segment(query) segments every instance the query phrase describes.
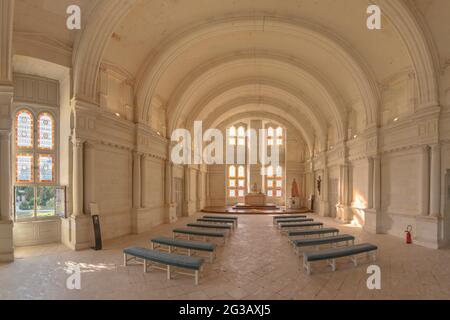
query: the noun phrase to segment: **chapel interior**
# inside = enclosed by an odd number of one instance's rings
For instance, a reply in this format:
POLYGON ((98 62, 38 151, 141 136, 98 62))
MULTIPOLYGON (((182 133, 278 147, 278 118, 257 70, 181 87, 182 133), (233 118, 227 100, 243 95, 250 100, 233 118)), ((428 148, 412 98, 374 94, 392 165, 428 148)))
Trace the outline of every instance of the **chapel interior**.
POLYGON ((450 298, 450 1, 446 0, 238 0, 0 0, 0 299, 83 299, 87 298, 176 299, 336 299, 450 298), (176 274, 168 281, 163 271, 142 272, 141 267, 124 266, 122 249, 134 246, 149 248, 153 236, 172 236, 172 230, 200 220, 207 215, 239 217, 238 226, 226 227, 230 231, 225 244, 218 245, 214 264, 205 262, 198 286, 188 277, 176 274), (381 291, 366 288, 368 262, 355 266, 339 259, 335 273, 318 261, 309 275, 282 231, 277 228, 274 215, 303 215, 307 219, 377 246, 377 261, 383 276, 381 291), (179 128, 193 135, 200 121, 203 135, 209 128, 222 131, 224 148, 244 149, 244 156, 235 163, 176 162, 170 157, 177 142, 172 135, 179 128), (277 146, 279 161, 274 165, 249 161, 261 151, 248 132, 265 132, 264 140, 271 147, 277 146), (82 290, 66 289, 68 271, 74 264, 81 268, 82 290), (368 28, 373 3, 381 9, 381 28, 368 28), (103 250, 92 250, 96 240, 92 216, 99 217, 103 250), (80 13, 79 27, 69 27, 72 17, 80 13), (410 235, 412 244, 405 244, 405 235, 410 235))

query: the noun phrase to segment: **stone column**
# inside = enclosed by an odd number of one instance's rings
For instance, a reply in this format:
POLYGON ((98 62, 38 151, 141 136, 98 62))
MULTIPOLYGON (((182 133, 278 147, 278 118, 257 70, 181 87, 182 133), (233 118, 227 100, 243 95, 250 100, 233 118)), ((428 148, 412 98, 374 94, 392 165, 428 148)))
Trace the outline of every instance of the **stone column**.
POLYGON ((421 149, 421 177, 420 184, 421 188, 420 207, 420 216, 429 216, 430 194, 430 164, 429 147, 424 145, 421 149))
POLYGON ((12 73, 12 41, 13 29, 14 7, 14 0, 0 0, 0 262, 9 262, 14 260, 13 233, 12 209, 11 200, 12 181, 11 174, 11 163, 12 159, 11 148, 12 117, 11 112, 11 104, 13 96, 12 73))
POLYGON ((9 131, 0 131, 0 262, 9 262, 14 260, 13 233, 13 223, 11 215, 12 214, 11 209, 12 208, 11 201, 11 192, 12 188, 11 183, 11 165, 10 161, 11 157, 11 140, 9 131))
POLYGON ((79 139, 74 139, 73 142, 73 215, 75 217, 84 215, 83 201, 84 185, 84 180, 83 182, 84 174, 84 141, 79 139))
POLYGON ((369 195, 368 204, 368 209, 365 210, 365 216, 364 229, 369 232, 374 233, 380 233, 382 229, 381 220, 381 160, 379 156, 374 157, 369 159, 368 169, 369 183, 369 187, 368 191, 369 195))
POLYGON ((0 196, 0 220, 8 222, 12 220, 11 217, 11 158, 11 133, 8 131, 0 131, 0 196))
POLYGON ((131 226, 131 230, 133 234, 139 234, 140 230, 139 229, 139 211, 142 207, 141 208, 142 202, 142 194, 141 181, 142 177, 141 174, 142 164, 141 157, 142 159, 142 154, 138 152, 134 151, 133 153, 132 184, 132 203, 131 226))
POLYGON ((147 201, 148 197, 148 186, 149 182, 147 179, 147 167, 146 162, 147 156, 142 154, 141 159, 141 174, 140 181, 141 191, 140 208, 145 208, 146 206, 147 201))
POLYGON ((67 231, 69 239, 67 245, 71 247, 74 250, 82 250, 88 248, 92 245, 92 223, 89 215, 85 214, 84 207, 84 153, 84 147, 85 141, 78 138, 72 137, 73 157, 73 182, 72 180, 73 188, 73 198, 72 215, 68 220, 69 226, 67 231))
POLYGON ((207 170, 206 174, 205 172, 206 177, 205 194, 205 206, 210 206, 210 201, 211 197, 210 192, 210 173, 208 169, 207 170))
POLYGON ((434 217, 440 217, 440 207, 441 185, 441 148, 439 144, 434 144, 436 145, 431 146, 431 159, 430 164, 431 164, 430 187, 430 215, 434 217))
POLYGON ((201 169, 199 167, 199 169, 196 174, 196 197, 196 210, 199 211, 202 209, 201 206, 202 194, 203 182, 201 169))
POLYGON ((350 187, 349 166, 346 164, 340 166, 339 200, 340 202, 337 208, 337 218, 340 222, 347 223, 351 222, 353 218, 353 214, 352 209, 350 205, 350 187))
POLYGON ((328 199, 328 179, 329 181, 328 174, 328 169, 326 166, 325 168, 322 175, 321 192, 320 196, 321 198, 320 211, 320 215, 323 216, 328 216, 330 215, 330 211, 328 199))
POLYGON ((142 154, 134 151, 133 156, 133 208, 136 209, 140 209, 141 207, 141 158, 142 154))
POLYGON ((374 169, 374 160, 373 158, 369 158, 367 159, 368 163, 368 193, 367 206, 369 209, 373 208, 373 202, 374 196, 373 198, 374 182, 374 173, 373 175, 374 169))
POLYGON ((187 164, 184 168, 184 176, 185 196, 184 211, 185 215, 190 216, 192 212, 192 198, 192 194, 193 190, 191 190, 191 169, 187 164))
POLYGON ((380 157, 375 157, 373 160, 373 185, 372 192, 373 190, 372 199, 372 208, 376 210, 380 210, 381 208, 381 161, 380 157))
POLYGON ((7 84, 9 85, 12 81, 12 40, 13 30, 14 8, 15 0, 0 0, 0 85, 7 84))
POLYGON ((180 203, 176 203, 174 186, 173 173, 173 163, 169 161, 166 161, 165 166, 165 200, 167 209, 166 218, 166 223, 173 223, 177 221, 177 214, 176 210, 178 205, 184 205, 180 203))

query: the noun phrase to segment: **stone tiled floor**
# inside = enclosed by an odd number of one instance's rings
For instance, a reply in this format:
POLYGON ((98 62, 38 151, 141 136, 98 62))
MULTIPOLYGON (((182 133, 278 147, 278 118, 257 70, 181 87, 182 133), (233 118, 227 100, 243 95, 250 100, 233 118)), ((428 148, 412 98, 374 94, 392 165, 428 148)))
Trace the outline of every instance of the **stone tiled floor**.
MULTIPOLYGON (((182 226, 195 217, 181 219, 177 224, 159 226, 149 233, 136 236, 129 236, 106 242, 102 252, 89 251, 73 252, 60 245, 52 245, 17 249, 15 263, 0 265, 0 299, 7 299, 450 299, 450 250, 432 250, 413 245, 405 245, 401 239, 385 235, 370 235, 357 228, 339 225, 341 232, 355 234, 359 242, 371 242, 379 246, 379 257, 377 263, 382 269, 382 290, 370 291, 366 286, 368 263, 355 268, 346 258, 339 260, 338 269, 334 274, 324 263, 313 264, 313 275, 307 276, 300 268, 300 260, 294 253, 285 236, 281 235, 272 224, 272 216, 239 216, 239 227, 232 235, 226 245, 220 248, 216 262, 212 264, 207 264, 199 286, 195 286, 191 277, 176 274, 173 280, 168 281, 164 271, 154 270, 144 274, 141 266, 123 267, 122 248, 132 245, 148 246, 148 239, 156 235, 169 235, 173 226, 182 226), (72 264, 80 264, 82 273, 81 290, 66 290, 67 267, 72 264)), ((332 219, 314 217, 330 226, 338 226, 332 219)))

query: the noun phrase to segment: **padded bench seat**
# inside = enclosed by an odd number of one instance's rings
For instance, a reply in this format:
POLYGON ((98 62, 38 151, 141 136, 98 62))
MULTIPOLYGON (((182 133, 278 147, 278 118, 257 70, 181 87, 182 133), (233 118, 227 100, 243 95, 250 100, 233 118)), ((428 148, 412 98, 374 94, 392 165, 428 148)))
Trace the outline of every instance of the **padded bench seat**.
POLYGON ((318 246, 326 244, 336 244, 342 242, 347 242, 347 247, 350 241, 351 243, 352 241, 352 245, 354 245, 355 237, 351 235, 345 234, 343 235, 331 236, 327 237, 313 238, 309 238, 297 240, 293 240, 292 243, 295 249, 296 249, 297 255, 299 252, 299 248, 303 247, 318 246))
POLYGON ((303 255, 303 263, 304 267, 308 274, 312 273, 311 272, 311 267, 310 263, 315 261, 328 260, 331 267, 334 272, 336 269, 336 264, 335 259, 345 257, 350 257, 356 267, 357 265, 357 260, 356 255, 364 253, 372 254, 373 260, 376 261, 376 252, 378 248, 375 245, 368 243, 361 244, 345 247, 334 248, 318 251, 305 252, 303 255))
POLYGON ((280 228, 282 232, 289 232, 289 229, 305 228, 310 227, 317 227, 321 228, 323 227, 323 223, 319 222, 304 222, 302 223, 283 223, 279 224, 279 228, 280 228))
POLYGON ((213 231, 189 228, 177 228, 179 229, 175 229, 174 228, 173 233, 175 239, 177 235, 183 234, 181 235, 187 235, 189 241, 191 236, 195 236, 202 237, 206 239, 211 238, 222 238, 225 243, 226 233, 222 231, 213 231))
POLYGON ((201 251, 210 253, 210 261, 212 262, 214 258, 216 246, 215 244, 206 242, 195 241, 179 239, 175 239, 163 237, 152 238, 151 243, 152 249, 156 249, 161 246, 167 246, 169 249, 169 253, 172 253, 172 248, 180 248, 188 250, 188 255, 191 256, 191 250, 197 251, 201 251))
POLYGON ((286 219, 301 218, 307 218, 307 215, 303 214, 292 215, 290 214, 285 214, 287 215, 282 215, 274 216, 273 219, 273 223, 276 224, 277 222, 277 221, 286 219))
POLYGON ((238 217, 234 216, 224 216, 210 215, 206 215, 202 217, 205 218, 211 218, 222 219, 233 220, 237 222, 238 221, 238 217))
POLYGON ((312 222, 315 220, 311 218, 290 218, 292 219, 287 219, 277 220, 277 224, 286 223, 297 223, 308 222, 312 222))
POLYGON ((235 224, 235 221, 230 219, 211 218, 210 218, 200 218, 196 220, 199 222, 215 223, 220 224, 231 224, 234 228, 235 224))
MULTIPOLYGON (((148 262, 152 262, 158 264, 166 265, 167 275, 168 279, 171 280, 171 267, 176 267, 184 269, 194 270, 194 274, 187 274, 195 277, 195 282, 198 286, 199 271, 201 271, 204 260, 201 258, 187 256, 163 252, 144 248, 136 247, 130 247, 123 250, 124 256, 124 265, 127 266, 129 261, 132 260, 139 261, 136 259, 142 259, 144 266, 144 272, 147 273, 148 262), (128 258, 129 255, 132 258, 128 258)), ((154 265, 152 267, 158 268, 162 269, 159 267, 154 265)), ((186 273, 179 272, 179 273, 186 274, 186 273)))
POLYGON ((305 230, 294 231, 290 231, 288 234, 289 237, 295 237, 300 236, 302 237, 314 235, 321 235, 332 234, 336 235, 339 234, 339 229, 335 228, 323 228, 319 229, 305 230))
POLYGON ((188 223, 187 226, 190 227, 199 228, 216 229, 231 230, 232 228, 231 226, 226 224, 202 223, 188 223))

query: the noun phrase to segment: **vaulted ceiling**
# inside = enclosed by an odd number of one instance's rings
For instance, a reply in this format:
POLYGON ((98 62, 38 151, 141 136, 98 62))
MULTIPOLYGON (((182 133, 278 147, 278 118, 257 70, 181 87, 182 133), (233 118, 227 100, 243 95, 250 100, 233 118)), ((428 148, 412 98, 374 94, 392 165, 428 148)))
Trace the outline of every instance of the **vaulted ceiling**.
POLYGON ((332 130, 336 142, 347 139, 349 113, 355 115, 359 132, 378 124, 383 85, 400 73, 411 72, 415 73, 419 107, 438 103, 436 70, 450 58, 450 42, 443 34, 450 34, 448 15, 450 2, 445 0, 374 0, 383 10, 382 30, 369 30, 366 25, 368 1, 364 0, 285 0, 281 1, 267 0, 134 0, 58 1, 40 0, 17 0, 17 17, 15 27, 16 32, 40 32, 48 34, 74 48, 74 94, 84 98, 95 97, 97 75, 100 62, 106 62, 117 66, 131 74, 135 81, 135 93, 138 121, 146 122, 151 116, 151 105, 156 98, 166 108, 169 131, 179 126, 190 127, 194 120, 203 120, 212 125, 240 114, 261 112, 268 117, 284 121, 297 131, 310 147, 318 140, 324 148, 332 130), (75 36, 63 28, 54 28, 55 23, 65 23, 64 8, 70 3, 80 4, 86 28, 75 36), (29 7, 36 8, 37 19, 24 19, 29 13, 29 7))

